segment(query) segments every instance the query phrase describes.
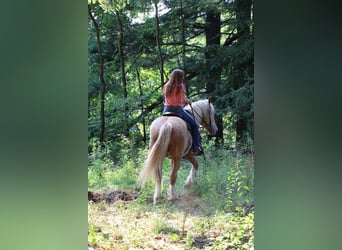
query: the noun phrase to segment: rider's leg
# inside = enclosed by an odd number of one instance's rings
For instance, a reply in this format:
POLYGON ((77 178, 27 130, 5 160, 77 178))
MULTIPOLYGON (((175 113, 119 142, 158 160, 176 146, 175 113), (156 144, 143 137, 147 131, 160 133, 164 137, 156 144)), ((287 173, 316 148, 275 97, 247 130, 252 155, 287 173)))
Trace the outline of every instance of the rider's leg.
POLYGON ((183 117, 183 119, 189 123, 191 127, 191 131, 193 140, 193 146, 194 152, 196 151, 197 153, 195 154, 200 154, 202 150, 201 147, 201 141, 199 131, 199 127, 196 121, 186 112, 182 109, 183 110, 179 110, 179 114, 183 117))

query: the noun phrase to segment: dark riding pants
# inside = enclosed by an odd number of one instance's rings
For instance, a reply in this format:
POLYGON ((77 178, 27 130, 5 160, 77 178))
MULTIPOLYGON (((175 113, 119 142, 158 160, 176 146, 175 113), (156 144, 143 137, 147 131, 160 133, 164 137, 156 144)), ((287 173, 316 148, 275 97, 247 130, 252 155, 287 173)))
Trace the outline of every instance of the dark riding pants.
POLYGON ((172 112, 176 113, 183 118, 186 122, 190 124, 193 141, 193 148, 196 149, 200 148, 200 140, 199 127, 197 123, 192 116, 191 116, 181 107, 174 107, 164 106, 163 114, 166 112, 172 112))

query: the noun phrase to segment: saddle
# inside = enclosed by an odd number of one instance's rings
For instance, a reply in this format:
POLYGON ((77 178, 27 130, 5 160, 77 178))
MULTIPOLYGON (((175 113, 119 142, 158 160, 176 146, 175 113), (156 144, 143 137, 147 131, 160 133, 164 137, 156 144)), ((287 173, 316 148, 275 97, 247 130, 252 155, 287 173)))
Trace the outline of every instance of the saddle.
POLYGON ((182 116, 181 116, 177 113, 175 112, 166 112, 161 116, 175 116, 180 118, 186 123, 187 127, 191 134, 192 131, 191 126, 182 116))

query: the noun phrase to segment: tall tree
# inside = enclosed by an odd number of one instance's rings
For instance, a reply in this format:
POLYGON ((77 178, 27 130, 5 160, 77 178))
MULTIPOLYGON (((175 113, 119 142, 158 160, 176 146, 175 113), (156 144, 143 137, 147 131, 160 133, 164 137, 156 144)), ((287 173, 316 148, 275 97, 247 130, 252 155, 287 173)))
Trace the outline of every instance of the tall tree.
POLYGON ((100 37, 100 30, 99 26, 94 17, 92 13, 90 5, 88 5, 88 13, 94 25, 96 33, 98 49, 99 60, 100 74, 101 87, 100 92, 100 100, 101 106, 100 110, 101 124, 100 137, 100 141, 102 144, 104 140, 105 128, 105 111, 104 107, 105 91, 105 85, 106 87, 104 76, 104 63, 103 59, 101 42, 100 37))
POLYGON ((221 26, 220 17, 220 12, 214 9, 210 9, 206 14, 206 24, 205 28, 206 46, 205 59, 206 57, 206 72, 207 78, 206 87, 206 91, 209 95, 214 92, 216 88, 216 84, 219 80, 221 71, 220 67, 215 61, 217 58, 219 52, 220 42, 220 30, 221 26))
MULTIPOLYGON (((118 45, 120 62, 120 66, 121 80, 123 89, 124 105, 125 112, 124 116, 126 121, 128 118, 128 109, 129 111, 128 104, 127 84, 125 70, 125 59, 123 45, 123 27, 119 11, 116 9, 114 12, 116 17, 118 28, 118 45)), ((126 136, 128 136, 129 131, 127 128, 126 132, 126 136)))
POLYGON ((158 9, 158 6, 159 0, 153 0, 155 11, 156 32, 156 39, 157 49, 159 64, 159 69, 160 75, 161 87, 164 83, 164 61, 161 49, 161 44, 160 25, 158 9))
POLYGON ((143 93, 141 84, 141 80, 139 71, 137 67, 136 68, 136 72, 137 78, 139 89, 139 93, 141 108, 143 131, 143 141, 146 146, 147 135, 146 137, 146 126, 144 110, 143 93))
MULTIPOLYGON (((186 49, 185 26, 185 18, 183 4, 183 0, 181 0, 180 7, 180 12, 182 23, 181 27, 182 37, 182 64, 183 62, 182 68, 185 69, 186 67, 185 63, 186 49)), ((187 90, 188 92, 188 89, 187 90)))
POLYGON ((99 23, 102 52, 103 78, 112 81, 105 84, 104 95, 98 95, 100 88, 98 65, 100 64, 95 28, 89 22, 89 85, 92 96, 89 102, 89 122, 91 129, 91 135, 97 137, 100 130, 100 100, 106 100, 102 119, 106 118, 106 127, 105 140, 117 140, 123 136, 130 139, 138 133, 126 134, 127 128, 138 128, 134 131, 142 131, 155 117, 160 115, 162 104, 161 86, 164 82, 165 73, 176 67, 182 67, 185 71, 189 96, 194 99, 201 99, 210 96, 216 97, 214 102, 218 116, 217 123, 219 129, 218 140, 228 138, 228 143, 234 138, 229 135, 237 134, 236 139, 242 142, 241 135, 250 130, 252 123, 251 110, 252 101, 247 95, 253 96, 252 87, 253 83, 250 79, 253 75, 252 47, 250 17, 247 9, 243 3, 251 4, 252 0, 243 0, 227 1, 217 0, 213 1, 201 0, 169 0, 165 1, 153 0, 136 0, 132 1, 122 0, 116 0, 107 6, 103 6, 106 0, 101 0, 102 14, 95 13, 95 20, 99 23), (227 122, 234 121, 235 133, 229 129, 231 125, 227 122), (229 120, 232 113, 235 120, 229 120))
MULTIPOLYGON (((239 34, 236 45, 238 49, 245 48, 247 44, 251 38, 250 25, 251 27, 251 16, 252 0, 236 0, 236 10, 237 30, 237 34, 239 34)), ((233 89, 237 90, 241 88, 245 85, 247 81, 246 79, 248 75, 251 75, 251 71, 253 71, 253 57, 249 50, 245 50, 244 49, 245 53, 250 53, 250 55, 244 56, 245 60, 238 60, 235 66, 235 72, 233 82, 233 89)), ((248 130, 248 120, 245 114, 248 108, 248 103, 243 103, 244 107, 238 109, 236 124, 236 140, 238 144, 242 143, 243 144, 245 143, 248 130)))
MULTIPOLYGON (((206 92, 208 95, 212 95, 216 89, 216 85, 220 82, 221 72, 221 65, 217 61, 218 56, 219 52, 221 35, 221 14, 219 10, 212 6, 206 13, 205 38, 206 36, 206 50, 205 54, 206 62, 206 77, 207 75, 206 84, 206 92)), ((217 141, 221 141, 223 144, 223 123, 221 115, 216 115, 216 122, 218 127, 218 131, 216 135, 217 141)), ((215 101, 215 96, 213 96, 213 101, 215 101)))

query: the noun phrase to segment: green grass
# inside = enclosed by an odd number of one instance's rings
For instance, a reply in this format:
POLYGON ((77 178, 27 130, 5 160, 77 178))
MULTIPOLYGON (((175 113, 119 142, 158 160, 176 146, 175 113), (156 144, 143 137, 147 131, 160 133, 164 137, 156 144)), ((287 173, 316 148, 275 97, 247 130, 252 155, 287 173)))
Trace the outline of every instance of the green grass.
MULTIPOLYGON (((171 202, 166 199, 166 194, 169 184, 169 172, 170 164, 168 160, 164 160, 163 173, 163 194, 157 205, 153 205, 151 200, 154 190, 154 183, 150 182, 144 188, 140 189, 138 199, 130 202, 117 202, 113 204, 98 203, 100 204, 88 203, 88 245, 96 249, 233 249, 249 249, 253 247, 254 233, 254 210, 248 209, 253 203, 254 178, 253 163, 253 157, 234 153, 222 149, 218 149, 208 144, 205 153, 206 159, 197 156, 200 166, 195 185, 188 189, 182 187, 189 173, 191 166, 188 162, 184 161, 178 173, 176 190, 181 199, 171 202)), ((88 176, 89 188, 93 190, 110 189, 125 189, 136 190, 136 180, 147 153, 146 150, 139 152, 139 157, 134 160, 126 159, 124 163, 120 166, 102 156, 98 158, 94 157, 89 168, 88 176)))

